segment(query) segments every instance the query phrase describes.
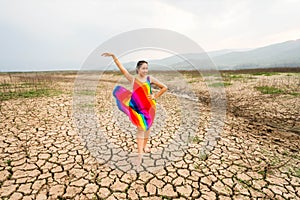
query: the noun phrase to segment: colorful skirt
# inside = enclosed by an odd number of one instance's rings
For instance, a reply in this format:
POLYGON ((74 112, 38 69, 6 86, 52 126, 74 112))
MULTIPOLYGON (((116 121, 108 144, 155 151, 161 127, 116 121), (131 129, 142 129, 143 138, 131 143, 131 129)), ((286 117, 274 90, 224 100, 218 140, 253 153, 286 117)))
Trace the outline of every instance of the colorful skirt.
POLYGON ((116 86, 113 91, 113 96, 115 97, 118 108, 128 116, 131 121, 136 127, 145 131, 149 130, 153 123, 155 117, 156 107, 156 101, 148 98, 148 94, 152 94, 151 89, 148 88, 150 84, 137 83, 138 85, 143 84, 139 86, 134 88, 133 92, 132 92, 121 86, 116 86))

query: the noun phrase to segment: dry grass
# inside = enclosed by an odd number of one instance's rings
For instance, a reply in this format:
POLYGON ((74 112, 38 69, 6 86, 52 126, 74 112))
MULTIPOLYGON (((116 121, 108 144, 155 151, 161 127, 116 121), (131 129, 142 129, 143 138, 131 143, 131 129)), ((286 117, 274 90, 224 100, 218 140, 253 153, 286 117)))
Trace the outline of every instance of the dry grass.
POLYGON ((6 74, 1 74, 0 79, 0 101, 4 101, 12 99, 23 98, 31 98, 47 96, 58 95, 62 93, 62 90, 57 89, 57 85, 53 76, 45 74, 33 73, 22 73, 24 74, 16 73, 10 73, 6 74))

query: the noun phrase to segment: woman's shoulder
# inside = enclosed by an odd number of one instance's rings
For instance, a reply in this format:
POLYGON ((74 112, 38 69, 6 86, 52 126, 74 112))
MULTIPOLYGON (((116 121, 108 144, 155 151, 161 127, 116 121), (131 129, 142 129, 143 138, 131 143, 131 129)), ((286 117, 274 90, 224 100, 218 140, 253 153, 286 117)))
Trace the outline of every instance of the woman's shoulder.
POLYGON ((152 75, 148 75, 147 79, 149 79, 149 82, 152 83, 156 81, 156 78, 152 75))

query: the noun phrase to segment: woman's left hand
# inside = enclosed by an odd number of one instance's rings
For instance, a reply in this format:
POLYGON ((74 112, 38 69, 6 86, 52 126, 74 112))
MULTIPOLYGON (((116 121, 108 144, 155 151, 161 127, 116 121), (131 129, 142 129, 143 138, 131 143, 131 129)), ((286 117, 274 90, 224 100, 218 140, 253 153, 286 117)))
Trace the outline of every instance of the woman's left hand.
POLYGON ((155 98, 154 94, 149 94, 148 97, 149 99, 154 100, 155 100, 155 98))

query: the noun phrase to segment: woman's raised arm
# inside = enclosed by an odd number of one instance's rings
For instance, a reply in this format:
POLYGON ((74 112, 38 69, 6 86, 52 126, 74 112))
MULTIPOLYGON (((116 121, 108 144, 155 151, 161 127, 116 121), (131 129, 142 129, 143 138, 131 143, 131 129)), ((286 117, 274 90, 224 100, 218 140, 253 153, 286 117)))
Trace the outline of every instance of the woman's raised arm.
POLYGON ((104 53, 101 55, 107 57, 111 56, 113 59, 115 63, 122 73, 130 83, 132 83, 134 78, 124 67, 118 59, 113 53, 104 53))

